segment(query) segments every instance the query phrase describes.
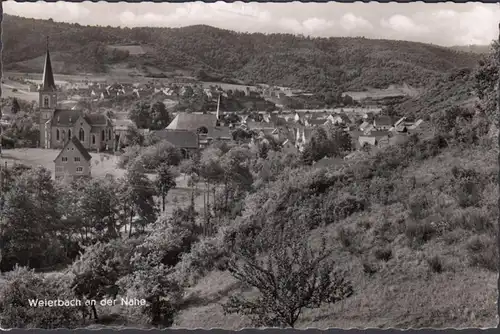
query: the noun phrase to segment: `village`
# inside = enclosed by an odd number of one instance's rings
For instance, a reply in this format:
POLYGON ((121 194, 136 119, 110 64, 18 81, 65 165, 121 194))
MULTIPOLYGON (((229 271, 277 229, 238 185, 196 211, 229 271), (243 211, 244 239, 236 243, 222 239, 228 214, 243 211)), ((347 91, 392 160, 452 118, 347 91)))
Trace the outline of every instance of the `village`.
MULTIPOLYGON (((373 103, 371 99, 359 99, 358 105, 326 109, 290 110, 275 102, 276 110, 241 112, 221 110, 220 105, 221 98, 227 97, 227 92, 220 85, 212 85, 202 90, 209 100, 217 103, 216 111, 192 112, 172 112, 173 119, 167 127, 159 130, 137 129, 143 136, 150 136, 169 143, 181 151, 185 159, 195 151, 205 148, 215 141, 235 143, 240 132, 251 134, 248 142, 249 148, 272 138, 284 152, 299 154, 311 139, 314 129, 323 126, 334 126, 348 133, 351 143, 348 154, 341 158, 348 160, 369 149, 379 149, 386 146, 404 143, 410 134, 421 131, 423 120, 411 120, 387 115, 385 106, 373 103)), ((184 94, 194 84, 188 83, 183 85, 151 81, 140 84, 135 83, 72 82, 56 85, 49 52, 47 47, 42 80, 17 79, 28 85, 29 92, 38 94, 40 139, 37 148, 59 150, 53 168, 55 177, 70 176, 91 176, 93 163, 89 152, 104 152, 114 155, 127 145, 127 132, 137 127, 124 112, 116 111, 112 115, 92 112, 85 114, 78 107, 78 102, 85 98, 94 101, 114 100, 126 96, 133 99, 153 99, 167 106, 175 103, 175 97, 184 94)), ((311 94, 285 87, 273 87, 266 85, 241 87, 245 96, 258 96, 270 101, 276 101, 285 96, 306 96, 311 94)), ((4 132, 12 125, 8 114, 3 114, 1 126, 4 132)), ((335 164, 340 159, 324 157, 320 164, 335 164)))

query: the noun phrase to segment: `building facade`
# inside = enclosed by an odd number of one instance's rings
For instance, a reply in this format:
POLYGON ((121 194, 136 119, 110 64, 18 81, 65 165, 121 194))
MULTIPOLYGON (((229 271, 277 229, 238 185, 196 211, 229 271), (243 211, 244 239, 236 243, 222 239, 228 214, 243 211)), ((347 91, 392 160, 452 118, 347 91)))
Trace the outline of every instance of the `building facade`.
POLYGON ((43 148, 52 149, 61 149, 75 136, 82 144, 85 149, 92 150, 101 150, 112 149, 114 146, 113 126, 111 121, 106 115, 98 114, 85 114, 82 110, 58 108, 58 91, 56 86, 52 69, 49 51, 47 47, 43 76, 42 84, 39 91, 39 123, 40 135, 39 146, 43 148))
POLYGON ((85 177, 91 177, 91 156, 77 137, 73 136, 65 145, 54 161, 55 167, 55 178, 60 179, 66 177, 72 178, 85 177))

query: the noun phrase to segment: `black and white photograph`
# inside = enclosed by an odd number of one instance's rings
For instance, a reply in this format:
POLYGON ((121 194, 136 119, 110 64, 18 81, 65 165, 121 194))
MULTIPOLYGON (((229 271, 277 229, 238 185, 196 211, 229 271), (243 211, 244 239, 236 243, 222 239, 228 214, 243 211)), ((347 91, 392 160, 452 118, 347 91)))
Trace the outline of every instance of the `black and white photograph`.
POLYGON ((480 3, 299 3, 187 2, 183 3, 27 2, 3 1, 0 125, 0 327, 32 329, 145 329, 342 328, 347 329, 492 328, 498 326, 498 221, 499 211, 500 5, 480 3))

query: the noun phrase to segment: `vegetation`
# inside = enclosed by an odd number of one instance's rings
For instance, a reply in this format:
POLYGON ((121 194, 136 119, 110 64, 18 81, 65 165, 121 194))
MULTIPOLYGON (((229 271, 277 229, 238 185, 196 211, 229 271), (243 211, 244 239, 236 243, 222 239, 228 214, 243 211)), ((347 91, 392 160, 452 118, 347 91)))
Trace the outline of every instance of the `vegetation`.
POLYGON ((22 18, 6 15, 3 22, 5 33, 4 69, 40 71, 39 65, 35 68, 28 65, 31 60, 43 55, 46 39, 39 36, 51 36, 51 48, 55 64, 61 64, 58 73, 84 72, 102 72, 114 64, 124 62, 133 67, 152 66, 164 72, 175 69, 187 69, 195 75, 201 70, 210 77, 231 78, 250 83, 264 83, 307 89, 318 93, 352 89, 363 89, 367 87, 385 88, 392 84, 404 83, 422 88, 437 76, 459 68, 470 68, 475 65, 478 55, 426 44, 401 41, 375 40, 360 38, 314 38, 283 34, 243 34, 206 26, 193 26, 182 28, 139 28, 127 29, 107 27, 93 27, 22 18), (108 45, 138 44, 149 47, 147 53, 140 56, 133 56, 108 45), (13 36, 26 36, 22 41, 16 40, 13 36))
MULTIPOLYGON (((443 58, 450 50, 422 45, 418 47, 437 52, 432 55, 419 53, 414 43, 344 39, 314 39, 284 35, 244 35, 201 26, 178 29, 146 29, 88 28, 70 24, 55 45, 82 32, 103 43, 123 43, 120 32, 130 40, 157 41, 164 61, 184 54, 193 55, 178 60, 183 67, 202 60, 211 66, 205 72, 223 70, 243 76, 249 67, 264 79, 294 81, 306 73, 312 77, 305 85, 322 86, 322 75, 315 72, 317 58, 335 67, 337 63, 316 50, 329 50, 334 40, 337 44, 332 54, 341 50, 368 70, 340 82, 354 85, 360 77, 371 83, 369 74, 396 59, 402 72, 412 64, 410 73, 389 72, 400 80, 419 80, 431 72, 434 81, 422 96, 395 106, 391 112, 426 118, 431 131, 409 135, 406 142, 371 152, 342 164, 311 169, 310 163, 324 157, 343 157, 351 140, 335 127, 318 130, 302 155, 285 154, 271 137, 256 141, 255 146, 245 143, 249 133, 236 133, 237 143, 215 143, 184 161, 176 148, 165 142, 152 143, 133 127, 128 133, 133 144, 121 155, 121 167, 126 168, 124 177, 97 179, 86 183, 53 181, 45 168, 2 168, 3 189, 0 193, 0 270, 8 273, 0 284, 0 313, 2 324, 28 327, 45 326, 82 327, 91 323, 137 325, 144 327, 216 327, 231 328, 252 326, 329 327, 483 327, 496 325, 498 258, 497 240, 498 196, 497 148, 489 131, 495 124, 494 109, 495 59, 488 56, 476 70, 459 70, 441 75, 455 66, 443 58), (55 309, 29 307, 26 300, 55 294, 68 298, 93 299, 126 297, 144 299, 145 303, 133 308, 100 306, 55 309), (164 208, 164 199, 174 186, 177 169, 187 176, 193 193, 190 203, 169 213, 164 208), (297 58, 309 65, 294 69, 294 77, 273 78, 280 64, 261 73, 258 66, 275 62, 261 56, 248 45, 258 45, 262 54, 286 56, 282 63, 293 69, 297 58), (413 52, 411 57, 403 52, 374 65, 362 54, 380 45, 413 52), (239 36, 242 41, 254 38, 256 44, 235 44, 230 48, 219 48, 227 36, 239 36), (437 93, 462 81, 464 87, 448 93, 456 98, 440 100, 437 93), (203 209, 195 210, 194 192, 203 190, 203 209), (58 279, 38 272, 59 269, 58 279), (188 34, 199 43, 194 47, 182 38, 188 34), (169 50, 160 49, 167 36, 171 41, 169 50), (151 171, 158 174, 154 183, 144 174, 151 171), (219 42, 218 52, 203 53, 219 42), (306 48, 289 51, 292 43, 306 48), (92 37, 92 32, 116 32, 92 37), (477 100, 469 106, 462 103, 470 98, 477 100)), ((150 113, 157 109, 139 106, 137 116, 148 128, 165 120, 150 113)), ((7 17, 6 27, 14 23, 39 22, 7 17)), ((52 22, 44 22, 42 30, 62 26, 52 22)), ((466 62, 463 54, 456 54, 457 63, 466 62)), ((349 68, 349 60, 334 68, 349 68)), ((322 71, 330 76, 331 66, 322 71)))

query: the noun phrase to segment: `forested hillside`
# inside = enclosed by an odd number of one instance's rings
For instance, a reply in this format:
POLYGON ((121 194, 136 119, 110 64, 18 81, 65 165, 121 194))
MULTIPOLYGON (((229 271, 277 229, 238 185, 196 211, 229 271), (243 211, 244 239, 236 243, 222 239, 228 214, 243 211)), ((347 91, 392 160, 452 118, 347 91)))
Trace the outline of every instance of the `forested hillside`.
POLYGON ((5 70, 32 71, 41 71, 40 66, 35 66, 33 60, 42 56, 45 49, 46 36, 50 36, 50 43, 58 69, 69 74, 80 72, 105 72, 115 64, 124 63, 128 66, 152 66, 166 72, 178 69, 188 70, 194 74, 201 70, 216 77, 237 79, 248 83, 264 83, 288 86, 318 91, 336 89, 362 89, 366 87, 384 88, 391 84, 405 83, 419 87, 424 86, 435 77, 454 69, 474 67, 479 56, 473 53, 468 53, 433 45, 403 41, 373 40, 362 38, 313 38, 284 34, 255 34, 239 33, 206 26, 192 26, 181 28, 135 28, 87 27, 76 24, 59 23, 48 20, 37 20, 5 15, 3 20, 4 66, 5 70), (138 57, 130 54, 126 51, 110 48, 109 45, 132 45, 141 45, 147 53, 138 57))

